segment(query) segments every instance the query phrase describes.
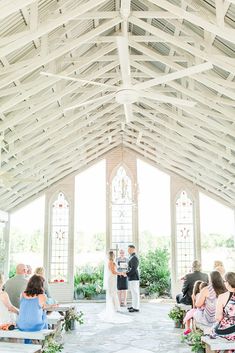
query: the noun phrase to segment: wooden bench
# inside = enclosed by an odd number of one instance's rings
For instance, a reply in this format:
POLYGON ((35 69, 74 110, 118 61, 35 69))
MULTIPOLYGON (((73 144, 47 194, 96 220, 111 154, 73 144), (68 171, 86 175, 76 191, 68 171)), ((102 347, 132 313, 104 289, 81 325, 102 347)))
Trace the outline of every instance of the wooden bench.
POLYGON ((36 345, 32 344, 28 345, 17 343, 0 342, 0 352, 3 353, 10 353, 8 352, 15 353, 37 353, 41 352, 42 346, 40 345, 36 345))
POLYGON ((52 312, 51 314, 47 315, 47 321, 50 326, 52 329, 56 329, 60 327, 61 327, 61 323, 64 319, 63 315, 62 317, 58 312, 52 312))
POLYGON ((56 312, 62 313, 62 316, 66 316, 66 314, 70 309, 74 309, 76 306, 73 304, 63 304, 65 305, 60 305, 53 307, 47 308, 47 311, 56 312))
POLYGON ((3 338, 8 338, 8 339, 12 338, 17 339, 23 339, 21 340, 28 339, 33 339, 41 341, 44 341, 47 336, 51 335, 56 331, 52 330, 49 330, 47 329, 35 332, 21 331, 17 329, 10 331, 8 331, 0 330, 0 340, 3 338))
POLYGON ((198 329, 199 329, 204 333, 202 334, 207 335, 211 334, 212 327, 204 325, 200 323, 197 323, 194 319, 193 322, 193 328, 198 329))
POLYGON ((235 341, 229 341, 225 339, 220 337, 215 337, 217 338, 213 339, 207 336, 203 336, 205 337, 202 337, 202 342, 204 342, 206 346, 206 353, 212 353, 218 351, 220 351, 220 353, 224 352, 228 350, 235 350, 235 341))
POLYGON ((176 303, 178 304, 174 305, 180 308, 186 312, 191 309, 192 309, 192 306, 190 305, 180 303, 176 303))

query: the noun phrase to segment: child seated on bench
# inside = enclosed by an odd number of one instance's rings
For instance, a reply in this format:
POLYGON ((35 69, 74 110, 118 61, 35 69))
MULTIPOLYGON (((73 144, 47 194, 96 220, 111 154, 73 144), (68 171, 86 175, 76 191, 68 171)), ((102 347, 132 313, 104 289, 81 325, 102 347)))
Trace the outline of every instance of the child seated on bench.
POLYGON ((0 329, 8 330, 9 329, 14 329, 15 326, 16 316, 15 314, 18 314, 18 309, 11 304, 8 294, 6 292, 2 291, 3 281, 4 283, 4 278, 2 274, 0 274, 0 329))
POLYGON ((208 285, 207 283, 199 280, 195 282, 193 289, 192 300, 193 308, 186 313, 184 320, 184 322, 186 330, 184 331, 184 335, 188 335, 191 332, 190 323, 196 310, 200 310, 202 309, 200 308, 197 309, 195 306, 195 303, 198 297, 201 290, 208 285))

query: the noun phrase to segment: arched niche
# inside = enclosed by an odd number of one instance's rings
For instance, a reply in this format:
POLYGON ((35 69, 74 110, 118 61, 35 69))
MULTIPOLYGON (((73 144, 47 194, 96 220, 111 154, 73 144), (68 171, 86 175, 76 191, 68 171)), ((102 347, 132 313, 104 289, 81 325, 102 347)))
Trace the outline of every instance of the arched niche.
POLYGON ((171 264, 172 296, 175 297, 175 295, 181 291, 183 282, 182 279, 185 274, 189 272, 193 260, 197 259, 201 259, 200 221, 199 206, 199 195, 198 188, 193 184, 181 178, 175 177, 171 177, 171 264))
POLYGON ((74 178, 70 178, 62 183, 55 186, 46 192, 45 203, 45 223, 44 246, 44 265, 49 283, 51 292, 53 297, 60 302, 70 302, 73 300, 74 290, 74 178))
POLYGON ((126 249, 129 243, 134 243, 138 247, 138 203, 136 190, 137 190, 136 159, 129 151, 123 148, 121 148, 113 151, 106 156, 106 181, 107 185, 106 192, 106 212, 107 216, 106 221, 107 226, 106 241, 107 250, 111 248, 115 250, 122 248, 126 249))

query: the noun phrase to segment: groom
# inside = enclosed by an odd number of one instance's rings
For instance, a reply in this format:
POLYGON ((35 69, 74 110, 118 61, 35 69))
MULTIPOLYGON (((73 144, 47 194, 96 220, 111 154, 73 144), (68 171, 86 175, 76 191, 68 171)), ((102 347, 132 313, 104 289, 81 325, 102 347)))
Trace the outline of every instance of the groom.
POLYGON ((136 255, 136 250, 134 245, 129 245, 128 248, 128 252, 130 256, 128 263, 128 270, 126 274, 128 278, 129 286, 130 291, 131 291, 132 301, 132 305, 129 309, 128 307, 129 312, 139 312, 140 301, 139 284, 139 274, 138 270, 139 262, 138 258, 136 255))

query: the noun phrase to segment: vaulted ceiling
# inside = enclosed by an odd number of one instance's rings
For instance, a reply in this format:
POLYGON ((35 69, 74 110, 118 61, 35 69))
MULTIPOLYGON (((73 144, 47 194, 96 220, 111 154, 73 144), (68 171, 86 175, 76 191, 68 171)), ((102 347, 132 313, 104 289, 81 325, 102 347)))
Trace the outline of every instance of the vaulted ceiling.
POLYGON ((39 194, 56 182, 102 158, 108 151, 122 145, 172 174, 178 175, 194 183, 231 206, 235 206, 235 64, 235 0, 109 0, 24 0, 16 1, 2 0, 0 6, 0 128, 1 158, 0 181, 0 209, 9 211, 39 194))

